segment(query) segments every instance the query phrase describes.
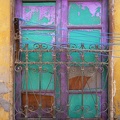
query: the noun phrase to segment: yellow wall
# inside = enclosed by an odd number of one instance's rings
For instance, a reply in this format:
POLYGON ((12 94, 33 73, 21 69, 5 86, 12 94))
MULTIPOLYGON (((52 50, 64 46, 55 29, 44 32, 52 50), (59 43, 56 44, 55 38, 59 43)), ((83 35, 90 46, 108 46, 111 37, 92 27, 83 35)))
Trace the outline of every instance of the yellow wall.
MULTIPOLYGON (((114 103, 115 110, 115 113, 116 117, 120 119, 120 58, 116 58, 114 58, 114 75, 115 85, 114 90, 115 94, 114 101, 115 105, 114 103)), ((114 4, 113 19, 113 33, 119 33, 119 37, 120 35, 120 0, 114 0, 114 4)), ((119 39, 118 37, 116 41, 114 38, 114 43, 118 43, 119 45, 119 46, 114 46, 113 50, 114 52, 113 51, 114 56, 118 56, 120 57, 120 37, 119 39)), ((117 34, 113 35, 117 37, 117 34)))
POLYGON ((12 120, 11 115, 12 117, 12 97, 13 99, 12 94, 12 87, 13 89, 12 82, 12 65, 11 67, 12 63, 12 54, 11 56, 12 52, 11 41, 10 36, 11 38, 10 33, 10 29, 11 25, 10 18, 11 11, 10 7, 11 3, 10 2, 12 1, 8 0, 0 0, 0 120, 10 120, 10 119, 12 120))

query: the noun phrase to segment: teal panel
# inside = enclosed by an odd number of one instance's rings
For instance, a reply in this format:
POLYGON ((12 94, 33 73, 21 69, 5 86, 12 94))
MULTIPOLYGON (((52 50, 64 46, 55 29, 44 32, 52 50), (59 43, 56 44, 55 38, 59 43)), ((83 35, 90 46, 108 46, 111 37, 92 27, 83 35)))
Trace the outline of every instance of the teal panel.
POLYGON ((95 94, 84 94, 83 97, 84 102, 83 105, 84 107, 83 114, 81 109, 82 105, 82 95, 80 94, 78 95, 70 95, 69 98, 69 106, 70 104, 69 110, 69 114, 70 118, 82 118, 80 117, 84 116, 84 118, 94 118, 98 115, 97 114, 95 106, 95 104, 96 98, 98 101, 98 110, 100 113, 100 98, 98 95, 97 98, 95 94))
MULTIPOLYGON (((90 49, 90 45, 96 44, 100 44, 100 39, 101 41, 100 37, 101 31, 99 30, 69 30, 68 36, 70 44, 76 44, 75 49, 80 49, 81 43, 83 43, 85 47, 84 49, 90 49)), ((95 53, 92 53, 88 52, 90 53, 85 52, 84 55, 85 55, 84 58, 85 56, 85 61, 90 62, 94 62, 95 60, 95 53)), ((72 52, 71 55, 71 60, 75 62, 80 62, 81 60, 81 58, 77 57, 81 54, 80 53, 72 52)))
MULTIPOLYGON (((39 82, 41 79, 41 89, 44 90, 53 90, 54 88, 54 83, 53 70, 53 66, 51 65, 43 65, 42 67, 42 71, 41 76, 40 78, 39 69, 39 65, 29 65, 28 74, 28 90, 39 90, 39 82)), ((28 47, 29 50, 34 50, 38 46, 37 44, 43 43, 42 47, 44 48, 42 49, 51 49, 52 47, 51 45, 54 41, 55 43, 55 32, 52 30, 43 30, 45 31, 37 30, 22 30, 22 38, 21 45, 22 49, 25 49, 25 44, 29 44, 28 47)), ((29 52, 28 55, 28 61, 31 62, 39 62, 39 52, 29 52)), ((44 62, 48 61, 48 62, 52 61, 52 53, 50 52, 44 52, 46 53, 42 53, 42 61, 44 62)), ((26 88, 26 74, 25 72, 23 73, 22 82, 23 80, 22 85, 23 86, 22 89, 25 90, 26 88)), ((21 55, 21 60, 24 61, 25 61, 25 58, 26 54, 24 51, 21 55)))
POLYGON ((44 90, 54 90, 54 79, 53 70, 53 66, 51 65, 43 65, 42 68, 43 69, 42 80, 41 89, 44 90))
POLYGON ((51 25, 55 24, 55 2, 40 2, 42 3, 38 2, 37 3, 33 2, 34 3, 28 2, 30 3, 23 3, 23 19, 26 21, 22 23, 24 24, 22 25, 51 25))
MULTIPOLYGON (((49 65, 42 66, 42 71, 40 75, 39 69, 37 65, 35 66, 36 65, 31 65, 29 66, 28 75, 28 90, 40 90, 38 89, 45 90, 53 90, 54 88, 54 80, 53 71, 53 67, 49 65), (41 82, 41 86, 40 84, 41 82)), ((26 74, 25 71, 22 77, 22 90, 26 90, 26 74)))
POLYGON ((69 10, 68 23, 71 25, 97 25, 101 23, 101 3, 99 2, 70 2, 69 6, 69 10))
POLYGON ((53 30, 22 30, 22 34, 21 32, 22 36, 22 44, 24 47, 24 44, 29 44, 29 49, 33 49, 33 45, 37 43, 45 43, 45 44, 50 46, 48 46, 48 48, 51 47, 49 44, 56 42, 55 41, 55 31, 53 30))
POLYGON ((107 91, 108 85, 108 73, 109 75, 108 70, 108 66, 102 66, 102 70, 100 71, 102 74, 102 89, 107 91))

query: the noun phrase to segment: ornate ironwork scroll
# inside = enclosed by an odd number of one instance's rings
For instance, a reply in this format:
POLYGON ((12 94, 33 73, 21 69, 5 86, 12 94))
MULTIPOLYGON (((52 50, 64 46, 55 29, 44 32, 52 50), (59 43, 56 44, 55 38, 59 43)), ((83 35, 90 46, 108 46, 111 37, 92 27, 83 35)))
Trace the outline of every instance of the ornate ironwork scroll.
POLYGON ((19 59, 16 58, 15 65, 15 119, 18 120, 43 120, 43 119, 47 120, 53 119, 58 120, 62 120, 61 114, 65 114, 67 119, 88 119, 94 120, 101 119, 105 120, 107 117, 107 112, 108 108, 107 101, 107 95, 106 91, 107 87, 108 69, 108 54, 109 50, 105 46, 97 45, 89 45, 89 48, 84 45, 83 43, 79 45, 72 44, 60 45, 56 46, 56 44, 51 45, 45 44, 41 44, 37 43, 33 45, 26 44, 21 47, 18 51, 20 55, 19 59), (65 98, 61 98, 61 85, 64 90, 64 86, 61 82, 61 74, 65 74, 67 79, 66 83, 68 87, 67 86, 67 91, 62 90, 63 91, 68 94, 67 103, 66 102, 67 109, 67 113, 64 107, 66 106, 61 106, 61 99, 65 98), (66 55, 65 60, 61 60, 61 56, 62 54, 66 55), (62 71, 61 67, 64 67, 65 71, 62 71))

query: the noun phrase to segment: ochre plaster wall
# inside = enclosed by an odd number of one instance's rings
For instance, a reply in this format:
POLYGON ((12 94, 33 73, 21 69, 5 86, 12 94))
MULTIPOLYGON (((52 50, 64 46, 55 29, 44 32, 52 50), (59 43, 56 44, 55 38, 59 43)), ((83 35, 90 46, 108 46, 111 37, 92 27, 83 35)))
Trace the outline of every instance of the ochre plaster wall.
POLYGON ((11 22, 11 16, 10 18, 11 12, 11 1, 9 0, 0 0, 0 120, 12 120, 11 115, 12 117, 12 103, 13 99, 12 94, 13 85, 12 70, 12 55, 11 38, 10 34, 11 22))
MULTIPOLYGON (((119 58, 114 58, 114 65, 113 63, 114 67, 113 65, 114 73, 114 96, 115 94, 114 98, 114 102, 115 114, 116 118, 118 118, 118 120, 120 119, 120 42, 120 38, 116 38, 112 40, 114 41, 113 42, 116 44, 117 42, 119 45, 114 46, 113 49, 113 56, 118 56, 119 58)), ((120 0, 114 0, 114 4, 113 19, 113 33, 118 33, 113 35, 115 37, 119 37, 120 35, 120 0)))

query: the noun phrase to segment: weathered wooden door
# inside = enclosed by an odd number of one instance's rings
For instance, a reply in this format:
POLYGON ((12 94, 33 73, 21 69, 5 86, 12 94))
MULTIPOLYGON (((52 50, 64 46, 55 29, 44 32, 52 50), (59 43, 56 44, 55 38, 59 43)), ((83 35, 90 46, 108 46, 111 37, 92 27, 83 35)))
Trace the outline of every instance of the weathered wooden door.
POLYGON ((26 119, 49 119, 61 120, 72 119, 89 119, 87 120, 100 119, 107 120, 107 111, 108 107, 107 100, 107 79, 108 75, 107 46, 107 19, 106 15, 107 9, 107 2, 102 0, 58 0, 54 1, 48 0, 49 1, 43 0, 16 0, 16 15, 15 28, 19 28, 19 37, 15 37, 18 42, 15 42, 15 52, 16 56, 15 65, 15 120, 26 119))

